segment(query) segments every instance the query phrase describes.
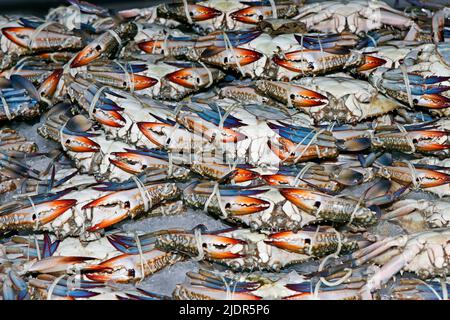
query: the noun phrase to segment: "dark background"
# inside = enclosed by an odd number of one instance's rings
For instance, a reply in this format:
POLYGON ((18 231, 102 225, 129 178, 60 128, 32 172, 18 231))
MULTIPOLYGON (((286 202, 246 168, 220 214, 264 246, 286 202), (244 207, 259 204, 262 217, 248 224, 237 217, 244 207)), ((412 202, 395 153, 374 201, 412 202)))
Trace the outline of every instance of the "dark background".
MULTIPOLYGON (((43 15, 50 9, 58 6, 68 4, 68 2, 63 0, 0 0, 0 14, 14 13, 35 14, 43 15)), ((92 0, 89 2, 96 4, 115 9, 129 8, 144 7, 148 7, 159 3, 170 2, 174 2, 176 1, 152 0, 143 0, 139 1, 133 0, 129 1, 107 0, 92 0)), ((403 7, 405 4, 405 0, 399 0, 399 8, 403 7)), ((397 1, 395 0, 386 0, 384 1, 392 5, 397 1)), ((309 0, 307 2, 320 2, 324 0, 309 0)))

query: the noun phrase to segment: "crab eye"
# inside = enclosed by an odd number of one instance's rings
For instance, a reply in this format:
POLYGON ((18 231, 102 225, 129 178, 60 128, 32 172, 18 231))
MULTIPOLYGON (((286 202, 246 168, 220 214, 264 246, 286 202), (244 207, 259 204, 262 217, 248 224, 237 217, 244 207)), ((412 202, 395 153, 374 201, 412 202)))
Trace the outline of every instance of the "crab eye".
POLYGON ((100 45, 97 45, 95 48, 96 51, 101 51, 102 49, 100 45))
POLYGON ((292 100, 296 98, 295 94, 291 93, 293 94, 290 94, 290 99, 292 99, 292 100))
POLYGON ((200 84, 200 79, 198 76, 196 79, 197 84, 200 84))
POLYGON ((135 270, 133 269, 128 269, 128 276, 131 277, 135 277, 135 270))
POLYGON ((124 207, 125 209, 129 209, 131 206, 130 201, 125 201, 124 203, 124 207))

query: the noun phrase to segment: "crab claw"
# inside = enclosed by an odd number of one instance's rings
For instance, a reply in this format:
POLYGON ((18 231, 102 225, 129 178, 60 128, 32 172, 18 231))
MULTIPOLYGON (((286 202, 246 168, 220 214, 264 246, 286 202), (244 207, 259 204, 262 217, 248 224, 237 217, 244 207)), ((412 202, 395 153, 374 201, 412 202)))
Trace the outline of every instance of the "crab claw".
POLYGON ((200 234, 198 237, 191 232, 177 231, 173 232, 167 232, 156 237, 155 247, 165 250, 169 250, 177 252, 185 252, 196 255, 199 254, 199 246, 200 244, 205 257, 214 260, 233 259, 243 257, 242 251, 247 243, 242 240, 216 234, 200 234))
POLYGON ((197 22, 198 21, 204 21, 212 19, 221 15, 222 15, 222 12, 213 8, 201 5, 195 4, 191 4, 193 5, 188 5, 188 10, 192 20, 197 22))
POLYGON ((305 88, 301 86, 278 81, 260 80, 255 83, 257 90, 268 95, 284 103, 288 103, 290 101, 296 107, 312 107, 325 105, 329 103, 328 98, 318 92, 305 88))
MULTIPOLYGON (((150 184, 140 188, 133 185, 128 189, 131 186, 126 182, 123 187, 129 187, 123 191, 123 188, 105 195, 88 203, 81 208, 82 210, 89 209, 94 211, 98 210, 102 213, 96 216, 95 213, 91 223, 93 224, 87 231, 94 231, 106 228, 121 221, 129 216, 133 217, 145 211, 146 205, 148 202, 148 210, 162 201, 171 199, 178 194, 178 189, 173 183, 166 183, 150 184), (149 196, 143 197, 143 192, 149 196)), ((106 187, 94 187, 98 190, 117 190, 116 187, 107 185, 106 187)))
POLYGON ((53 72, 50 75, 40 86, 38 90, 39 96, 47 98, 52 98, 58 86, 60 80, 63 74, 63 69, 58 69, 53 72))
POLYGON ((314 238, 314 232, 300 231, 302 232, 284 231, 271 234, 264 242, 267 244, 289 251, 299 253, 303 253, 307 252, 309 247, 313 244, 314 238))
MULTIPOLYGON (((220 181, 225 183, 228 182, 234 181, 236 183, 240 183, 254 180, 260 176, 257 172, 250 170, 242 168, 235 168, 235 169, 219 179, 220 181)), ((221 166, 229 168, 228 166, 218 165, 216 166, 221 166)))
POLYGON ((174 126, 169 124, 157 122, 138 122, 137 125, 139 129, 142 133, 146 137, 154 144, 159 147, 163 147, 166 139, 174 129, 174 126))
POLYGON ((141 255, 122 254, 102 262, 98 265, 90 266, 83 270, 87 278, 94 281, 104 282, 111 281, 121 283, 123 283, 139 279, 143 279, 146 275, 152 274, 180 260, 176 255, 155 249, 145 252, 141 255), (142 268, 141 262, 144 264, 144 271, 142 268))
POLYGON ((167 165, 167 161, 156 159, 156 158, 138 151, 129 150, 126 152, 115 152, 111 153, 112 158, 109 159, 110 163, 119 168, 129 173, 134 174, 138 174, 150 168, 154 167, 158 167, 162 166, 167 165))
POLYGON ((282 188, 284 189, 279 189, 280 193, 288 200, 294 204, 298 207, 308 212, 319 208, 321 204, 320 194, 317 193, 310 190, 303 189, 299 188, 282 188))
POLYGON ((262 175, 261 178, 268 184, 274 186, 281 186, 292 185, 292 183, 294 183, 295 178, 296 177, 282 174, 271 174, 269 175, 262 175))
POLYGON ((44 225, 54 220, 76 204, 78 200, 70 199, 65 199, 61 200, 53 200, 39 203, 32 206, 16 210, 10 213, 0 216, 0 228, 4 227, 7 229, 11 227, 24 226, 29 226, 33 227, 37 225, 44 225))
POLYGON ((415 143, 417 151, 422 151, 429 152, 443 150, 450 148, 449 139, 449 134, 445 131, 420 130, 422 131, 413 131, 408 133, 409 136, 412 137, 413 142, 418 141, 415 143))
POLYGON ((149 41, 144 41, 137 44, 138 48, 146 53, 152 54, 159 51, 164 49, 164 41, 162 40, 147 40, 149 41))
POLYGON ((328 103, 328 98, 321 94, 315 91, 307 89, 303 87, 299 86, 293 86, 290 91, 290 95, 291 101, 294 106, 301 107, 311 107, 320 106, 324 105, 328 103))
POLYGON ((101 105, 93 109, 93 115, 95 119, 100 123, 107 126, 115 128, 121 128, 125 126, 126 122, 125 118, 119 113, 120 108, 116 109, 116 108, 109 105, 101 105))
POLYGON ((81 264, 91 260, 95 260, 96 259, 91 257, 69 256, 53 256, 38 261, 33 264, 28 270, 30 272, 48 273, 61 272, 65 272, 71 267, 77 264, 81 264))
POLYGON ((5 37, 14 43, 22 47, 23 47, 27 48, 29 43, 26 36, 28 34, 31 32, 34 32, 35 29, 26 27, 4 27, 6 28, 2 28, 2 32, 5 37))
POLYGON ((367 71, 376 68, 385 64, 387 61, 383 59, 368 55, 365 55, 364 58, 364 63, 356 68, 358 72, 367 71))
POLYGON ((308 71, 312 71, 314 67, 313 65, 304 60, 303 54, 312 51, 310 50, 299 50, 301 51, 296 51, 285 53, 283 57, 276 55, 272 56, 272 61, 276 64, 288 70, 299 73, 308 71), (300 62, 299 59, 303 59, 300 62))
POLYGON ((205 68, 185 68, 180 70, 167 74, 164 78, 171 82, 175 83, 189 89, 194 89, 204 87, 210 84, 209 75, 205 68))
POLYGON ((102 52, 101 53, 102 49, 101 46, 96 43, 92 43, 88 45, 78 53, 72 61, 70 65, 71 68, 77 68, 88 64, 101 56, 102 52))
POLYGON ((141 90, 152 87, 159 82, 158 81, 158 80, 154 78, 141 75, 133 74, 131 76, 130 74, 131 81, 133 84, 133 88, 136 90, 141 90))
POLYGON ((231 299, 234 300, 261 300, 262 297, 254 295, 248 292, 237 292, 233 290, 231 294, 225 290, 210 288, 200 285, 190 284, 183 284, 181 288, 180 284, 175 290, 175 292, 179 289, 185 292, 189 292, 190 295, 203 297, 207 297, 208 299, 221 300, 231 299))
POLYGON ((100 145, 90 139, 93 135, 89 134, 77 133, 70 133, 66 130, 63 130, 62 136, 62 140, 66 148, 71 151, 76 152, 99 152, 101 149, 100 145))
POLYGON ((236 246, 241 247, 247 243, 242 240, 237 239, 223 236, 205 234, 207 235, 202 235, 203 248, 204 248, 206 254, 213 259, 221 260, 222 259, 233 259, 237 258, 244 257, 242 254, 233 250, 236 246))
POLYGON ((224 207, 226 211, 232 215, 246 215, 255 213, 263 211, 269 208, 271 204, 267 201, 260 199, 252 197, 244 196, 234 196, 228 197, 221 197, 225 203, 224 207))
POLYGON ((228 66, 237 66, 236 57, 238 61, 240 66, 244 66, 252 63, 262 58, 263 54, 259 52, 250 49, 238 48, 234 47, 230 50, 226 50, 222 47, 211 46, 204 50, 199 58, 213 64, 220 65, 223 63, 228 66), (229 51, 233 49, 233 53, 229 51), (219 64, 216 60, 220 60, 219 64))
POLYGON ((417 106, 419 106, 432 109, 439 109, 446 108, 450 107, 450 99, 446 97, 439 94, 426 94, 419 96, 415 102, 417 106))
POLYGON ((267 12, 262 12, 261 11, 261 7, 254 6, 250 6, 233 12, 229 15, 232 19, 243 23, 250 24, 258 24, 264 17, 264 13, 267 15, 268 14, 266 13, 271 14, 271 10, 264 10, 267 12))

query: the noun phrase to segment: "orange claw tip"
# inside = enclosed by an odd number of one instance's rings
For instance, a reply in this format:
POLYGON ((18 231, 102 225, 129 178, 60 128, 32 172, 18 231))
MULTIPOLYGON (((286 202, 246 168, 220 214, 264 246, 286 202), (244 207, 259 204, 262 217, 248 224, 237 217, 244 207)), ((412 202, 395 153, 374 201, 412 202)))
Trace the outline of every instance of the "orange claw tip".
POLYGON ((135 170, 134 169, 134 168, 126 163, 126 162, 118 160, 111 158, 109 158, 109 162, 113 165, 121 169, 126 172, 133 174, 136 174, 140 172, 135 170))
POLYGON ((211 252, 207 250, 204 251, 207 251, 209 256, 214 259, 235 259, 244 257, 246 256, 238 253, 226 252, 211 252))
POLYGON ((263 57, 263 54, 256 51, 247 49, 239 48, 235 48, 233 49, 238 57, 241 67, 254 62, 257 61, 263 57), (243 56, 240 59, 239 58, 239 56, 243 56))
POLYGON ((149 41, 144 41, 137 44, 138 48, 143 51, 147 53, 152 54, 158 49, 162 49, 163 47, 163 42, 165 41, 157 40, 147 40, 149 41))
POLYGON ((134 89, 137 90, 141 90, 152 87, 158 83, 158 80, 150 77, 139 75, 134 74, 132 75, 131 76, 131 80, 133 83, 134 89))
POLYGON ((414 102, 416 105, 427 108, 434 109, 441 109, 450 107, 450 98, 448 98, 439 94, 425 94, 421 96, 420 96, 418 100, 414 102))
POLYGON ((274 57, 273 55, 272 61, 276 64, 289 70, 295 72, 299 72, 306 71, 308 70, 302 70, 302 69, 297 67, 290 61, 286 59, 283 59, 275 55, 274 57))
POLYGON ((162 133, 164 128, 171 129, 173 128, 173 125, 157 122, 140 122, 136 123, 141 133, 147 138, 154 144, 157 146, 162 146, 161 142, 157 140, 157 136, 161 136, 162 133))
POLYGON ((178 70, 174 72, 167 74, 164 78, 171 82, 175 83, 182 86, 190 89, 194 89, 197 87, 197 83, 195 81, 196 77, 193 73, 192 68, 183 68, 185 69, 178 70))
POLYGON ((30 36, 35 30, 36 29, 25 27, 6 27, 1 29, 4 36, 11 41, 16 44, 20 46, 25 47, 27 48, 29 44, 28 40, 29 38, 24 36, 27 34, 30 36))
POLYGON ((199 5, 189 5, 189 10, 193 21, 203 21, 215 18, 216 17, 222 15, 222 12, 213 8, 205 6, 199 5))
POLYGON ((71 266, 76 264, 85 262, 91 260, 96 259, 91 257, 71 256, 52 256, 43 259, 36 262, 30 267, 28 271, 31 272, 49 273, 54 272, 66 271, 68 266, 71 266))
POLYGON ((367 56, 366 54, 364 63, 357 68, 357 71, 363 72, 361 71, 367 71, 378 67, 384 65, 387 61, 383 59, 376 57, 368 55, 367 56))
POLYGON ((236 168, 233 174, 233 178, 232 180, 237 183, 239 183, 253 180, 259 177, 260 176, 257 172, 250 170, 240 168, 236 168))
POLYGON ((38 90, 39 95, 45 97, 52 97, 54 94, 57 88, 59 82, 63 74, 63 69, 57 69, 50 74, 48 78, 44 80, 44 81, 41 85, 38 90))
POLYGON ((99 144, 93 141, 87 137, 81 136, 69 136, 64 139, 64 144, 67 149, 74 152, 98 152, 101 148, 99 144), (71 142, 76 141, 76 144, 71 142))
POLYGON ((233 199, 225 205, 226 210, 230 212, 233 215, 239 216, 240 215, 246 215, 255 213, 263 211, 270 207, 270 203, 264 200, 256 198, 244 196, 236 196, 231 198, 233 199))
POLYGON ((304 199, 310 192, 311 191, 295 188, 282 188, 284 189, 279 189, 280 193, 288 200, 293 203, 297 205, 301 205, 302 203, 302 199, 304 199))
POLYGON ((98 49, 102 49, 97 47, 99 46, 96 44, 96 48, 94 48, 92 43, 88 45, 77 54, 72 61, 70 65, 71 68, 77 68, 88 64, 101 56, 101 50, 96 50, 98 49))
POLYGON ((293 177, 285 175, 279 174, 273 174, 269 175, 262 175, 261 177, 267 184, 275 186, 287 185, 291 184, 292 181, 293 183, 293 177))
POLYGON ((230 16, 232 19, 243 23, 252 24, 257 24, 260 20, 260 16, 255 9, 255 7, 251 6, 236 11, 231 13, 230 16))
POLYGON ((103 111, 109 115, 105 117, 98 113, 94 113, 94 116, 97 121, 102 124, 110 127, 119 128, 125 126, 126 122, 126 121, 123 117, 119 112, 112 110, 108 110, 110 111, 103 111))

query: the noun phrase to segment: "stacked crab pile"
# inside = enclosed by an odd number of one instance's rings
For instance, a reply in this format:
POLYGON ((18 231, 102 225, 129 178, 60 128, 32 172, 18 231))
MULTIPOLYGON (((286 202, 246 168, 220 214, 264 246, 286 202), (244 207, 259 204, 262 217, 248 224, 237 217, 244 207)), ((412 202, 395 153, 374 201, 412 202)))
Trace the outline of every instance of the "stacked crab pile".
POLYGON ((0 108, 0 298, 9 299, 169 299, 231 299, 447 299, 450 252, 450 136, 450 57, 448 8, 437 3, 411 1, 412 6, 401 12, 380 1, 358 0, 302 4, 281 0, 259 1, 189 1, 115 12, 82 1, 70 0, 70 5, 52 9, 44 19, 32 16, 0 16, 1 71, 0 108), (163 273, 185 281, 171 288, 149 288, 144 285, 163 273), (171 273, 181 263, 188 266, 187 276, 171 273), (143 220, 148 228, 137 227, 143 220))

